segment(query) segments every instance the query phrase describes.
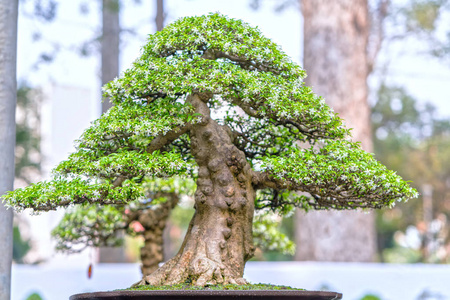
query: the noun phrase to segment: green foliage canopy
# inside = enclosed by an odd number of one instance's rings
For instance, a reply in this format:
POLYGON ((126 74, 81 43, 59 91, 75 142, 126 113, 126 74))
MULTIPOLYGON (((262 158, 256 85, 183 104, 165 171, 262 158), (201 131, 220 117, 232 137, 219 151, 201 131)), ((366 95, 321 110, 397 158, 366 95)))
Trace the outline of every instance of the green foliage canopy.
POLYGON ((295 206, 307 209, 333 208, 338 209, 370 208, 393 205, 396 200, 401 201, 417 196, 417 192, 393 172, 388 170, 349 138, 349 131, 332 109, 303 82, 306 72, 288 58, 276 44, 262 35, 260 31, 239 20, 228 18, 218 14, 182 18, 151 36, 131 68, 104 87, 105 95, 116 105, 88 128, 77 142, 78 150, 54 169, 54 179, 12 192, 3 197, 10 206, 47 210, 76 203, 123 204, 143 197, 142 176, 163 177, 178 175, 196 175, 196 166, 190 151, 189 131, 210 116, 195 114, 188 98, 194 94, 205 100, 216 114, 212 116, 220 123, 228 126, 234 145, 245 154, 252 166, 254 174, 264 179, 255 188, 264 191, 256 201, 275 210, 295 206), (308 192, 313 197, 297 196, 293 191, 308 192))

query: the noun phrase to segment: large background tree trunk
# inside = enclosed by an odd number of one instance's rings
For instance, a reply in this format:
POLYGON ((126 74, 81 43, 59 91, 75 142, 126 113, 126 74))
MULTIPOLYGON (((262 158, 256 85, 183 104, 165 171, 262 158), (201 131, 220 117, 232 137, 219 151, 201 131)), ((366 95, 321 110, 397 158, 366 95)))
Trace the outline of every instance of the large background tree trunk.
MULTIPOLYGON (((102 13, 102 25, 101 52, 101 78, 102 86, 111 81, 119 75, 119 42, 120 30, 119 13, 120 9, 118 0, 103 0, 102 13)), ((102 106, 102 112, 106 112, 112 105, 108 99, 104 99, 102 106)))
MULTIPOLYGON (((318 95, 323 96, 329 105, 344 119, 347 126, 353 128, 353 140, 361 141, 363 148, 367 151, 372 152, 370 124, 370 111, 367 101, 368 90, 366 81, 369 74, 369 63, 366 52, 369 34, 369 20, 367 0, 341 0, 337 1, 321 0, 301 0, 304 23, 304 67, 308 75, 306 82, 318 95)), ((298 213, 296 219, 296 240, 298 247, 295 259, 300 260, 333 261, 372 261, 375 255, 376 245, 376 239, 373 213, 367 214, 352 211, 344 212, 321 211, 317 212, 298 213)))
MULTIPOLYGON (((119 75, 119 55, 120 51, 119 47, 120 39, 120 25, 119 18, 120 8, 118 0, 103 0, 102 13, 102 24, 101 51, 101 80, 102 86, 111 81, 119 75)), ((115 263, 126 262, 125 247, 101 247, 99 253, 99 262, 104 263, 115 263)), ((113 104, 107 99, 103 99, 102 106, 102 113, 106 112, 113 104)), ((122 237, 125 234, 121 233, 122 237)))
POLYGON ((157 31, 161 31, 164 27, 165 16, 164 5, 164 0, 156 0, 156 12, 155 21, 156 29, 157 31))
MULTIPOLYGON (((15 123, 16 93, 16 63, 18 0, 0 0, 0 195, 13 189, 14 173, 15 123)), ((12 253, 12 227, 13 214, 12 210, 6 210, 0 200, 0 300, 10 300, 11 273, 12 253)))

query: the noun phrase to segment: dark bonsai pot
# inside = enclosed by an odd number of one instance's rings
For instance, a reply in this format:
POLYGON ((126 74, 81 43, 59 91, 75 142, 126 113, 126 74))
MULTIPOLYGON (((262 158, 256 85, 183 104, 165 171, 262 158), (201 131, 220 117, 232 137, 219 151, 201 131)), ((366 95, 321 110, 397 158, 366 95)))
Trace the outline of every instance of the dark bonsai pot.
POLYGON ((161 290, 155 290, 151 291, 123 291, 101 292, 77 294, 70 297, 70 300, 156 300, 187 300, 194 299, 209 300, 218 299, 225 300, 229 299, 252 300, 276 300, 280 299, 293 300, 325 300, 342 299, 342 294, 333 292, 313 291, 305 291, 291 290, 287 291, 261 290, 225 290, 221 291, 213 290, 177 290, 173 291, 161 290))

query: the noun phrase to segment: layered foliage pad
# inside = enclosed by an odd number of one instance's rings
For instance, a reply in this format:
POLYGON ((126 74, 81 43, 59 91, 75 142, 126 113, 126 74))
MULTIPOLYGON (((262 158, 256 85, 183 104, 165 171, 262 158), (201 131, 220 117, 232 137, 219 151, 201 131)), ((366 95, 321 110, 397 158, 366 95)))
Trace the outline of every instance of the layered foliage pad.
POLYGON ((142 176, 161 177, 186 174, 195 176, 195 163, 190 152, 189 129, 205 117, 195 114, 188 100, 189 95, 197 94, 208 100, 208 105, 214 110, 226 109, 227 113, 217 113, 216 120, 230 128, 234 144, 245 153, 256 174, 262 174, 271 184, 257 186, 261 191, 256 206, 284 211, 294 206, 310 209, 332 208, 337 209, 376 208, 417 196, 417 192, 393 172, 389 171, 361 149, 359 144, 349 141, 349 131, 332 109, 303 82, 306 72, 288 58, 276 44, 263 36, 259 30, 245 23, 215 13, 206 16, 182 18, 150 37, 141 54, 130 69, 104 87, 105 96, 110 98, 115 106, 87 129, 78 142, 78 150, 56 168, 54 180, 11 193, 4 197, 9 205, 45 210, 74 203, 126 203, 143 197, 142 176), (294 194, 293 190, 310 193, 312 197, 294 194))
POLYGON ((55 180, 36 183, 22 189, 18 189, 13 192, 9 192, 6 196, 3 197, 8 205, 13 207, 19 211, 30 207, 36 211, 44 211, 53 210, 59 207, 65 207, 74 204, 86 203, 93 204, 97 203, 108 204, 119 204, 128 202, 131 199, 136 199, 142 195, 140 185, 131 180, 125 181, 120 187, 114 188, 114 185, 106 181, 91 179, 84 179, 80 177, 66 178, 58 176, 55 180))
MULTIPOLYGON (((100 205, 82 204, 76 205, 66 212, 59 224, 51 233, 56 242, 56 249, 66 253, 79 253, 88 247, 121 246, 124 242, 122 237, 116 233, 123 231, 130 236, 141 236, 144 232, 136 232, 129 216, 135 212, 143 212, 148 209, 152 210, 157 209, 158 205, 166 201, 166 197, 158 197, 158 195, 176 194, 180 198, 192 198, 197 186, 192 179, 185 179, 178 177, 174 177, 167 179, 146 179, 142 184, 145 190, 145 198, 129 202, 127 205, 100 205)), ((263 250, 269 250, 292 255, 295 250, 295 244, 284 234, 279 231, 281 219, 272 213, 266 211, 257 214, 253 223, 253 233, 255 245, 263 250)))
POLYGON ((163 196, 172 193, 177 195, 191 197, 195 191, 195 184, 192 179, 184 179, 177 177, 173 177, 168 179, 145 179, 142 183, 145 193, 143 198, 129 202, 127 205, 89 205, 83 204, 77 205, 67 211, 63 218, 56 228, 52 232, 52 236, 56 239, 57 243, 56 248, 61 251, 71 253, 76 253, 82 251, 87 247, 118 246, 122 245, 123 239, 116 234, 124 229, 128 235, 135 236, 143 233, 141 232, 136 232, 131 224, 133 220, 128 217, 135 212, 143 212, 148 209, 157 209, 158 205, 168 200, 163 196))
POLYGON ((294 197, 296 206, 302 207, 306 210, 313 209, 344 209, 349 207, 362 208, 381 208, 385 206, 395 206, 394 200, 405 201, 418 194, 393 171, 389 170, 375 159, 372 154, 368 153, 361 149, 359 144, 350 141, 332 140, 306 148, 293 147, 286 152, 279 156, 264 157, 262 169, 271 173, 277 179, 284 180, 288 177, 287 188, 292 189, 296 188, 312 195, 314 199, 295 194, 291 195, 284 195, 285 199, 294 197))

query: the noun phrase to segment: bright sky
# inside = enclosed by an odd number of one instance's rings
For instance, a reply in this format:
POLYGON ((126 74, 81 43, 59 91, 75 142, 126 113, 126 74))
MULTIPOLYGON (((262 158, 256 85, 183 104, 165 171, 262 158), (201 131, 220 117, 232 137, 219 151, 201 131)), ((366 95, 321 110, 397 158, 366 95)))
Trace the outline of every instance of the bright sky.
MULTIPOLYGON (((98 78, 99 70, 98 56, 95 50, 89 58, 78 56, 71 48, 96 37, 100 31, 100 17, 98 1, 88 1, 89 15, 81 15, 79 7, 80 1, 62 1, 58 9, 58 18, 53 22, 44 24, 28 19, 23 15, 32 10, 32 2, 23 2, 20 10, 18 52, 18 78, 27 80, 34 85, 43 85, 50 82, 99 90, 100 83, 98 78), (51 49, 50 45, 55 42, 63 46, 54 63, 42 65, 37 69, 33 69, 33 65, 42 51, 51 49), (42 39, 38 42, 32 43, 32 35, 36 30, 41 31, 42 39)), ((265 0, 259 11, 254 11, 249 7, 250 0, 166 0, 167 22, 171 22, 182 16, 199 15, 217 11, 234 18, 238 18, 260 28, 264 34, 282 46, 284 50, 295 61, 300 62, 302 50, 302 19, 297 7, 293 6, 280 13, 273 12, 276 0, 265 0)), ((389 82, 405 86, 419 101, 431 101, 436 105, 441 116, 450 117, 450 107, 448 103, 450 92, 450 65, 444 65, 438 61, 425 56, 416 54, 417 44, 411 43, 402 43, 387 55, 381 55, 383 62, 389 56, 389 82)), ((154 32, 155 0, 142 0, 140 6, 129 0, 124 8, 121 18, 122 28, 134 30, 136 34, 125 32, 122 37, 121 69, 125 70, 139 54, 139 49, 145 42, 146 35, 154 32)))

